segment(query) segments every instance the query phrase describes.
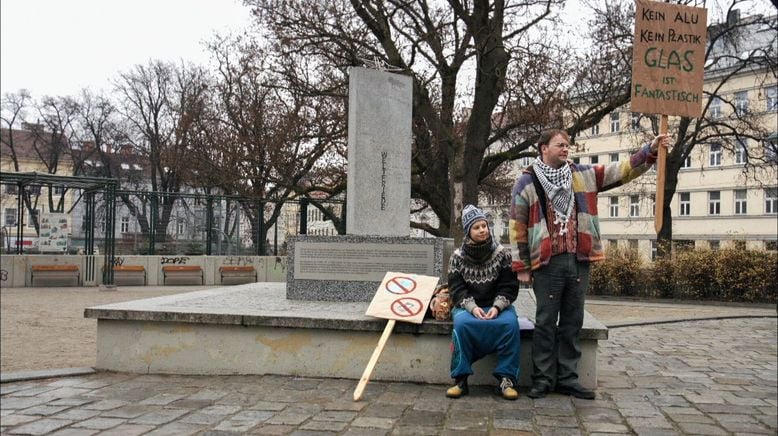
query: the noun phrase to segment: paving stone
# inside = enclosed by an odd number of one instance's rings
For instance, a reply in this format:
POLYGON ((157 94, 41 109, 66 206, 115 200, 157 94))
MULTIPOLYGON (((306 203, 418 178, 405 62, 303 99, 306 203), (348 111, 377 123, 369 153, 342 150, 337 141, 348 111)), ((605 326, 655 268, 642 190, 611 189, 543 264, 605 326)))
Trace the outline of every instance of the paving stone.
POLYGON ((671 429, 642 428, 632 428, 633 432, 638 436, 676 436, 680 434, 678 431, 671 429))
POLYGON ((154 430, 155 426, 145 425, 123 424, 119 426, 103 432, 99 433, 99 436, 134 436, 141 435, 154 430))
POLYGON ((729 422, 726 421, 718 423, 721 427, 730 432, 738 434, 748 433, 759 434, 775 434, 775 431, 764 426, 759 423, 737 422, 729 422))
POLYGON ((273 435, 285 435, 289 433, 295 429, 295 426, 287 425, 274 425, 270 424, 268 425, 264 425, 258 428, 251 430, 250 434, 273 435))
POLYGON ((73 421, 48 418, 44 418, 21 425, 12 429, 8 430, 9 434, 43 435, 67 426, 71 424, 73 421))
POLYGON ((336 421, 309 421, 299 427, 299 428, 303 430, 318 431, 326 431, 339 432, 345 429, 349 424, 348 422, 336 421))
POLYGON ((34 420, 41 419, 37 416, 33 416, 17 414, 8 415, 4 416, 0 420, 0 426, 4 427, 8 427, 17 425, 29 422, 34 420))
POLYGON ((56 406, 81 406, 95 401, 93 399, 74 397, 67 397, 69 398, 64 398, 53 401, 48 403, 49 405, 56 406))
POLYGON ((95 410, 84 409, 78 408, 72 408, 52 416, 54 418, 67 420, 80 421, 88 419, 97 416, 102 412, 95 410))
POLYGON ((774 429, 778 428, 778 416, 776 415, 755 415, 755 417, 758 421, 762 423, 768 427, 774 429))
POLYGON ((47 416, 56 414, 60 412, 69 408, 69 406, 55 406, 43 405, 39 405, 30 408, 24 409, 18 412, 18 413, 26 415, 32 415, 47 416))
POLYGON ((312 415, 308 414, 292 413, 284 411, 277 414, 268 420, 267 419, 267 424, 282 425, 291 425, 295 426, 300 424, 305 421, 311 418, 312 415))
POLYGON ((375 417, 358 417, 352 421, 351 426, 354 427, 364 427, 384 429, 390 429, 393 427, 396 420, 391 418, 375 417))
MULTIPOLYGON (((391 435, 396 436, 437 436, 440 432, 438 427, 431 426, 427 427, 423 426, 397 426, 391 433, 391 435)), ((493 436, 497 436, 498 433, 494 432, 489 433, 493 436)))
POLYGON ((77 423, 72 425, 75 427, 80 427, 100 430, 104 430, 115 427, 126 422, 126 419, 114 418, 95 417, 77 423))
POLYGON ((160 425, 168 423, 176 419, 189 412, 187 409, 162 409, 153 411, 130 420, 129 423, 134 424, 139 424, 160 425))
POLYGON ((407 405, 383 404, 369 404, 359 415, 365 417, 390 418, 400 418, 408 407, 407 405))
MULTIPOLYGON (((353 427, 346 430, 343 434, 343 436, 384 436, 390 433, 386 430, 379 429, 373 428, 355 428, 353 427)), ((443 434, 445 435, 445 431, 443 434)))
POLYGON ((492 426, 496 429, 500 429, 518 431, 531 432, 533 429, 533 425, 531 420, 505 419, 494 419, 492 426))
MULTIPOLYGON (((363 402, 346 401, 342 400, 336 400, 328 403, 324 405, 324 410, 343 411, 359 411, 364 409, 367 405, 367 403, 363 402)), ((260 409, 263 410, 275 410, 273 409, 260 409)), ((258 407, 251 407, 254 408, 260 408, 258 407)))
POLYGON ((0 399, 0 409, 5 410, 20 410, 47 403, 49 400, 36 397, 11 397, 5 396, 0 399))
POLYGON ((538 427, 538 433, 542 436, 582 436, 584 433, 577 428, 565 428, 555 427, 538 427))
POLYGON ((127 401, 110 399, 106 399, 88 404, 83 407, 87 409, 100 410, 109 410, 118 408, 129 404, 127 401))
POLYGON ((583 425, 586 430, 591 433, 599 432, 600 433, 629 433, 628 427, 622 424, 609 423, 597 422, 584 422, 583 425))
POLYGON ((350 421, 357 416, 357 412, 351 411, 325 410, 313 416, 312 419, 316 421, 335 421, 346 422, 350 421))
POLYGON ((588 409, 583 409, 578 412, 578 416, 585 422, 602 422, 619 423, 622 421, 622 417, 618 410, 602 408, 590 408, 588 409))
POLYGON ((82 428, 66 428, 47 434, 50 436, 91 436, 99 433, 99 430, 82 428))
POLYGON ((720 427, 713 425, 709 424, 693 423, 677 423, 683 432, 691 434, 718 435, 725 435, 728 433, 720 427))
POLYGON ((57 387, 45 386, 36 386, 34 387, 30 387, 26 389, 17 390, 10 396, 15 397, 32 397, 40 395, 40 394, 58 389, 57 387))
POLYGON ((673 428, 672 424, 668 422, 666 418, 662 416, 657 416, 655 417, 650 417, 646 418, 642 417, 627 417, 626 421, 631 427, 636 428, 665 428, 669 429, 673 428))
POLYGON ((143 436, 186 436, 195 434, 204 429, 206 427, 200 425, 183 423, 179 422, 174 422, 158 428, 143 436))
POLYGON ((541 415, 535 415, 535 421, 538 426, 543 427, 555 426, 560 427, 578 427, 578 420, 574 417, 547 416, 541 415))
POLYGON ((241 433, 245 433, 271 418, 276 412, 266 411, 244 410, 220 422, 214 429, 220 431, 228 431, 241 433))

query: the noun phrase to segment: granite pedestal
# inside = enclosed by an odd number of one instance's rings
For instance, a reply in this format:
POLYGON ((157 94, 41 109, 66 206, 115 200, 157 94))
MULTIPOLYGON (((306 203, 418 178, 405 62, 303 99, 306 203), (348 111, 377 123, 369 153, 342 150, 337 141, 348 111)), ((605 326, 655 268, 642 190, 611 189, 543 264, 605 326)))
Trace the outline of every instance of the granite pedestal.
MULTIPOLYGON (((367 302, 333 302, 288 300, 284 283, 253 283, 244 285, 214 289, 87 308, 84 317, 97 319, 97 369, 137 373, 181 374, 268 374, 359 379, 375 347, 387 321, 366 316, 367 302)), ((427 320, 422 324, 397 323, 373 374, 372 380, 448 383, 450 360, 449 344, 451 323, 427 320)), ((585 318, 582 339, 582 357, 579 368, 582 385, 596 387, 598 341, 607 339, 607 328, 587 313, 585 318)), ((516 304, 518 312, 531 322, 523 322, 520 384, 526 386, 530 383, 531 327, 535 312, 534 301, 527 290, 522 290, 516 304)), ((491 356, 475 364, 476 375, 470 380, 474 384, 492 384, 491 372, 496 360, 491 356)))

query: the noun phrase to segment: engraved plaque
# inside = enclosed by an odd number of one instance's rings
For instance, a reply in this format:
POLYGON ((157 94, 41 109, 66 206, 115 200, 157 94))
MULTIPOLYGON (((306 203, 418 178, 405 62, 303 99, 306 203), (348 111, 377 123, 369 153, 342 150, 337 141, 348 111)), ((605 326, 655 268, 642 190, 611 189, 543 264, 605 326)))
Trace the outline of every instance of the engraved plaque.
POLYGON ((434 249, 433 245, 365 243, 354 244, 296 241, 294 248, 294 279, 353 281, 371 281, 380 282, 388 271, 397 271, 425 275, 434 275, 434 249))

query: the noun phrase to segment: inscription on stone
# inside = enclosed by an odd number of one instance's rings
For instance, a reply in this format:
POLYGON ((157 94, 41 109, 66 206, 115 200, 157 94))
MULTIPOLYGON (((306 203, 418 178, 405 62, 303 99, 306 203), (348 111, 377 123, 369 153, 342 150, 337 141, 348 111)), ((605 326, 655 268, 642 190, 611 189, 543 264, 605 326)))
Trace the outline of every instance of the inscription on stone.
POLYGON ((326 243, 297 241, 295 245, 294 262, 294 279, 354 281, 381 281, 388 270, 425 275, 433 275, 434 259, 434 249, 432 245, 363 243, 359 244, 326 243))

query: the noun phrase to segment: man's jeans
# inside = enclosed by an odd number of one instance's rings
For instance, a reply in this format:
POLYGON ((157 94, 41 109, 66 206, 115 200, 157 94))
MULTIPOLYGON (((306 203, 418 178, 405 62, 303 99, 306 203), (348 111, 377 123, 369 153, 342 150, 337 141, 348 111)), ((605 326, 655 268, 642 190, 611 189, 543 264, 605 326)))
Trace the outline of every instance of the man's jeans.
POLYGON ((588 262, 578 262, 574 254, 566 253, 553 256, 548 264, 533 272, 533 287, 537 302, 536 318, 533 336, 533 383, 544 383, 551 388, 557 385, 569 385, 578 382, 577 365, 581 355, 580 346, 580 332, 583 324, 584 312, 584 297, 589 284, 590 266, 588 262))

